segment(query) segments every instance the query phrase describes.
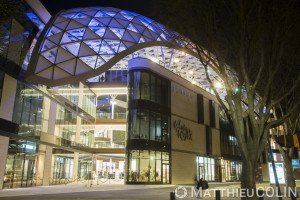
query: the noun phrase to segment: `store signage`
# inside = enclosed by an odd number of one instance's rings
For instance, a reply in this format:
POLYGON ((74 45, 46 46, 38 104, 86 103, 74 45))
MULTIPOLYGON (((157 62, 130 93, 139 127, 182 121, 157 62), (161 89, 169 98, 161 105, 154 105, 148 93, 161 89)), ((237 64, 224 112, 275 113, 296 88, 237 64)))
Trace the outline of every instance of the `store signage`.
POLYGON ((295 167, 300 167, 300 163, 299 160, 292 160, 292 166, 295 167))
POLYGON ((181 88, 177 86, 173 85, 173 93, 176 94, 181 94, 179 95, 183 96, 189 100, 192 99, 191 93, 185 89, 181 88))
POLYGON ((174 120, 173 126, 176 132, 178 138, 182 140, 183 141, 189 140, 192 141, 192 134, 191 130, 187 127, 185 125, 181 124, 181 121, 179 120, 175 121, 174 120))

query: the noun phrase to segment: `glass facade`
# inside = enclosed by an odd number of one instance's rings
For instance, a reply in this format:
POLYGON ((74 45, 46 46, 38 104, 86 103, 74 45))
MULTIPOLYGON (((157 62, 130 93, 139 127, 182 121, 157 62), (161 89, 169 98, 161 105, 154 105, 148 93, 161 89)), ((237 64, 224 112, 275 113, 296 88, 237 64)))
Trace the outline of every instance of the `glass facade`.
POLYGON ((133 150, 127 152, 128 156, 128 171, 127 182, 131 182, 134 183, 138 182, 145 183, 169 183, 169 171, 166 170, 169 169, 169 152, 165 152, 148 150, 133 150))
POLYGON ((94 135, 95 125, 91 123, 84 119, 81 119, 80 137, 80 143, 86 145, 84 146, 93 147, 94 143, 94 135))
POLYGON ((17 87, 15 99, 14 111, 13 116, 13 121, 14 123, 19 124, 19 133, 17 133, 24 136, 33 137, 39 137, 41 132, 42 112, 43 98, 44 98, 42 94, 20 82, 18 82, 17 87))
POLYGON ((169 168, 170 162, 169 158, 170 150, 170 81, 159 76, 149 71, 143 70, 133 70, 128 72, 128 82, 129 88, 128 105, 127 128, 128 128, 126 161, 128 162, 127 169, 127 174, 126 183, 170 183, 169 168))
POLYGON ((137 71, 135 70, 129 72, 129 97, 128 95, 129 100, 147 100, 169 108, 170 106, 170 81, 163 78, 149 71, 141 70, 137 71))
POLYGON ((133 109, 129 111, 128 122, 129 120, 128 126, 129 136, 128 134, 128 139, 132 140, 133 139, 137 139, 150 140, 159 142, 163 142, 170 143, 170 118, 168 115, 156 112, 146 109, 133 109))
POLYGON ((64 139, 72 141, 75 141, 76 131, 76 115, 63 107, 61 105, 57 105, 56 118, 56 122, 55 135, 64 139))
POLYGON ((66 183, 65 180, 66 179, 72 179, 73 177, 73 168, 74 162, 73 158, 68 157, 56 156, 55 156, 53 157, 54 161, 54 165, 52 169, 53 173, 52 184, 59 184, 66 183))

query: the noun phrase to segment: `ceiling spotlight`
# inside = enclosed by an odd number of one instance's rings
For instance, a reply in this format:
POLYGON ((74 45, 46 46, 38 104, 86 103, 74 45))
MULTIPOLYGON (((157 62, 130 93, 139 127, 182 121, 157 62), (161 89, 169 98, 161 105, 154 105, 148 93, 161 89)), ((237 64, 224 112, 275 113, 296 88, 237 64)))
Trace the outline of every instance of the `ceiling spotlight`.
POLYGON ((216 88, 221 88, 222 86, 223 85, 219 82, 215 82, 215 84, 214 84, 216 88))
POLYGON ((174 63, 178 63, 179 61, 178 57, 177 59, 176 57, 174 60, 174 63))
POLYGON ((189 74, 193 74, 193 71, 189 71, 189 74))

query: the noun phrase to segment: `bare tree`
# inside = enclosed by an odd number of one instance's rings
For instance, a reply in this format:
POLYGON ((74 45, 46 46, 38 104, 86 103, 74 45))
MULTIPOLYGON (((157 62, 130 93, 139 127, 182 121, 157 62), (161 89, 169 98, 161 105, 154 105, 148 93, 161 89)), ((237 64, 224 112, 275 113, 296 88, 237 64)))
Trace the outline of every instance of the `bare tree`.
MULTIPOLYGON (((286 171, 287 187, 294 188, 295 188, 296 185, 295 180, 292 163, 292 160, 294 152, 294 147, 287 148, 285 147, 280 146, 276 141, 276 137, 283 135, 290 136, 300 131, 300 109, 298 106, 298 109, 293 111, 293 112, 284 123, 280 126, 272 129, 272 140, 275 144, 276 147, 282 155, 283 159, 284 159, 286 171)), ((292 108, 293 108, 296 103, 300 101, 300 96, 299 92, 294 92, 284 101, 275 108, 273 110, 274 120, 278 120, 282 114, 288 111, 292 108)))
MULTIPOLYGON (((300 81, 299 64, 299 1, 236 0, 219 1, 215 0, 188 0, 184 1, 178 0, 166 0, 157 4, 154 8, 160 21, 176 31, 189 38, 197 46, 197 50, 200 60, 206 71, 206 76, 219 102, 226 112, 228 117, 231 121, 242 155, 243 161, 241 187, 246 189, 255 190, 255 173, 258 161, 265 147, 269 134, 270 129, 283 123, 295 110, 299 106, 300 102, 295 103, 292 108, 275 120, 270 121, 271 110, 285 99, 293 92, 299 90, 300 81), (222 99, 210 77, 209 68, 214 69, 222 80, 226 93, 226 98, 222 99), (286 70, 293 71, 293 77, 286 76, 286 70), (290 88, 286 86, 292 78, 294 82, 290 88)), ((245 197, 245 199, 257 199, 254 197, 245 197)))

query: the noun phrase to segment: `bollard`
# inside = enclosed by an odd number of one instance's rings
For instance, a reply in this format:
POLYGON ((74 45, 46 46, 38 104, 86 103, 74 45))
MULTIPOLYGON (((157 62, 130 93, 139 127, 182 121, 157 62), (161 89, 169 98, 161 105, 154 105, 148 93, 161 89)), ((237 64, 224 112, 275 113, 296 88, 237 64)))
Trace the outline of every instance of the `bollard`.
POLYGON ((297 192, 295 197, 294 193, 291 189, 290 194, 291 200, 297 200, 297 197, 296 199, 297 194, 297 192))
POLYGON ((215 190, 215 199, 217 200, 221 200, 220 190, 215 190))
POLYGON ((263 197, 264 191, 262 190, 258 190, 258 197, 259 195, 258 200, 263 200, 265 198, 263 197))
POLYGON ((175 192, 170 192, 170 200, 175 200, 175 192))

